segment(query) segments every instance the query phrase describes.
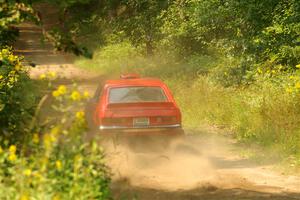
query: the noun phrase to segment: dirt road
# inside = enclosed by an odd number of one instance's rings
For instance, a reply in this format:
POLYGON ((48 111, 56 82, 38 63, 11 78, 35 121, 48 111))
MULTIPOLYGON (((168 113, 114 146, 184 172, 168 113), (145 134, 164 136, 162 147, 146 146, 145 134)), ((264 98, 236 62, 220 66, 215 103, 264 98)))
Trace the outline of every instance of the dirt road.
MULTIPOLYGON (((124 199, 143 199, 147 200, 154 199, 173 199, 177 200, 190 199, 290 199, 300 199, 300 178, 296 176, 287 176, 274 171, 273 168, 276 163, 271 163, 259 164, 242 157, 240 153, 242 149, 233 139, 220 135, 215 131, 208 129, 187 137, 184 143, 164 151, 152 153, 142 153, 126 148, 118 147, 108 154, 109 163, 115 174, 115 183, 113 188, 116 196, 120 199, 127 197, 124 199)), ((143 148, 151 148, 148 145, 143 148)))
MULTIPOLYGON (((196 199, 213 200, 235 199, 239 200, 254 199, 283 200, 300 199, 300 176, 292 175, 287 175, 273 169, 277 165, 276 161, 262 164, 257 163, 241 156, 243 148, 237 144, 235 140, 223 134, 219 134, 219 130, 210 128, 188 131, 186 132, 195 134, 187 136, 184 142, 167 149, 158 151, 161 147, 153 145, 152 146, 142 145, 142 152, 138 149, 121 145, 108 145, 106 149, 106 157, 108 165, 110 166, 113 174, 112 181, 112 188, 114 199, 126 199, 131 200, 135 199, 146 200, 192 200, 196 199)), ((102 76, 87 72, 76 68, 73 64, 73 60, 71 56, 54 52, 51 44, 40 46, 39 41, 41 34, 39 29, 25 23, 21 31, 21 36, 16 46, 19 53, 25 55, 30 60, 37 63, 39 65, 29 71, 32 78, 37 78, 39 75, 48 71, 55 71, 60 77, 59 81, 63 80, 65 84, 70 84, 74 81, 78 82, 81 90, 94 91, 99 81, 103 80, 102 76)))

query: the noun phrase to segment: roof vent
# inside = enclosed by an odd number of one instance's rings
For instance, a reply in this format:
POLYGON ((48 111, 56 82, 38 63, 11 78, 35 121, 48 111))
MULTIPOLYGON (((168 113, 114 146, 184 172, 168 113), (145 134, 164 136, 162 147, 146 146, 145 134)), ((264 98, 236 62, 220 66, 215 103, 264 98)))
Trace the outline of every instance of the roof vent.
POLYGON ((133 74, 123 74, 119 77, 122 79, 136 79, 140 78, 140 75, 132 73, 133 74))

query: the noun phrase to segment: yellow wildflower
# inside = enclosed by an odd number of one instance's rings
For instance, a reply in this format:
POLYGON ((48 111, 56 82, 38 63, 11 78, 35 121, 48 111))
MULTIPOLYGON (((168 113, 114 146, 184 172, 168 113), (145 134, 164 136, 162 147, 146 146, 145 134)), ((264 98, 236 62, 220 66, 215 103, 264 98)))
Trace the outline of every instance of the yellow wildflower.
POLYGON ((8 49, 3 49, 2 52, 2 54, 7 54, 9 52, 8 49))
POLYGON ((3 77, 3 75, 0 75, 0 81, 3 77))
POLYGON ((79 170, 82 165, 82 157, 80 155, 76 155, 74 158, 74 172, 76 173, 78 170, 78 168, 79 170))
POLYGON ((85 113, 83 111, 79 111, 77 112, 76 113, 76 118, 80 120, 84 119, 85 113))
POLYGON ((52 96, 55 97, 59 97, 60 95, 59 91, 56 90, 52 92, 52 96))
POLYGON ((61 96, 62 95, 65 94, 67 90, 66 87, 67 86, 61 85, 60 85, 57 90, 61 96))
POLYGON ((55 126, 57 127, 52 128, 50 134, 51 132, 51 135, 57 136, 58 135, 60 131, 60 127, 59 126, 55 126))
POLYGON ((83 94, 83 97, 86 99, 88 99, 90 96, 89 92, 87 91, 86 90, 83 94))
POLYGON ((297 82, 295 85, 296 90, 297 89, 300 89, 300 82, 297 82))
POLYGON ((57 140, 57 139, 56 135, 51 134, 50 137, 51 142, 56 142, 57 140))
POLYGON ((39 77, 41 80, 46 79, 46 75, 45 74, 41 74, 39 77))
POLYGON ((31 176, 32 172, 30 169, 25 169, 27 170, 24 170, 23 174, 26 176, 31 176))
POLYGON ((16 152, 16 146, 15 145, 11 145, 9 148, 9 152, 12 154, 15 154, 16 152))
POLYGON ((17 158, 16 154, 10 154, 8 158, 8 160, 13 162, 13 160, 14 162, 17 158))
MULTIPOLYGON (((47 166, 49 162, 49 159, 46 157, 42 157, 44 158, 40 159, 41 166, 40 169, 41 172, 45 172, 47 170, 47 166)), ((38 177, 40 176, 42 179, 43 176, 39 173, 35 175, 38 177)))
POLYGON ((44 133, 44 144, 47 148, 50 147, 50 146, 52 143, 57 141, 56 135, 46 133, 45 135, 44 133))
POLYGON ((44 178, 43 177, 39 172, 34 172, 32 175, 37 178, 40 179, 44 178))
POLYGON ((48 76, 51 78, 55 78, 56 77, 56 73, 51 71, 52 72, 48 72, 48 76))
POLYGON ((81 99, 81 95, 80 94, 78 91, 73 91, 70 97, 71 97, 72 100, 77 101, 81 99))
POLYGON ((51 137, 47 132, 45 135, 44 133, 43 141, 46 148, 50 147, 51 143, 51 137))
POLYGON ((57 170, 59 170, 59 172, 62 168, 62 164, 60 160, 57 160, 55 163, 57 170))
POLYGON ((53 200, 60 200, 60 196, 57 194, 53 196, 52 199, 53 200))
POLYGON ((292 76, 289 76, 290 79, 294 79, 296 77, 292 76))
POLYGON ((20 64, 16 64, 18 65, 15 65, 15 70, 18 71, 21 69, 21 65, 20 64))
POLYGON ((35 144, 39 143, 39 135, 37 133, 33 135, 33 140, 32 138, 33 143, 37 143, 35 144))
POLYGON ((258 67, 257 71, 260 75, 262 72, 263 71, 259 68, 258 67))
POLYGON ((13 55, 9 55, 8 58, 8 59, 10 62, 14 62, 15 59, 13 55))
POLYGON ((52 94, 54 97, 57 97, 65 94, 67 90, 66 86, 62 85, 60 85, 57 90, 53 91, 52 94))
POLYGON ((26 194, 22 194, 22 197, 21 195, 20 200, 29 200, 30 199, 28 195, 26 194))
POLYGON ((296 68, 300 69, 300 64, 299 64, 295 66, 297 67, 296 68))
POLYGON ((78 154, 74 157, 74 162, 81 162, 82 160, 82 156, 78 154))
POLYGON ((293 89, 291 88, 286 88, 286 92, 288 93, 292 93, 293 91, 293 89))

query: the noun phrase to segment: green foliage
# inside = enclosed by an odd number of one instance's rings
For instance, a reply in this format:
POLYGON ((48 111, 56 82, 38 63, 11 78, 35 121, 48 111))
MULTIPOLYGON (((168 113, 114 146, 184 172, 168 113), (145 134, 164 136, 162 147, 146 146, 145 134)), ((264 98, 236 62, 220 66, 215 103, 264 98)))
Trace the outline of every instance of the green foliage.
POLYGON ((59 199, 63 200, 74 199, 97 199, 102 200, 109 199, 109 172, 104 163, 103 149, 97 145, 96 141, 84 142, 84 133, 86 130, 86 124, 84 116, 84 112, 78 109, 85 101, 87 96, 82 94, 74 88, 68 89, 66 86, 62 85, 52 92, 54 100, 52 105, 52 111, 49 112, 44 122, 37 120, 33 127, 34 132, 30 133, 27 141, 23 143, 18 142, 6 148, 0 148, 0 177, 1 181, 0 188, 0 199, 59 199), (55 113, 55 117, 50 115, 49 113, 55 113))
MULTIPOLYGON (((247 79, 247 71, 256 69, 259 64, 269 63, 268 69, 280 64, 286 69, 294 69, 299 62, 299 7, 299 2, 295 0, 287 2, 283 0, 268 0, 264 1, 254 0, 249 1, 219 0, 197 0, 183 1, 179 0, 165 1, 138 1, 134 0, 126 1, 111 1, 107 0, 100 3, 95 1, 64 1, 65 11, 67 15, 68 23, 65 23, 66 32, 70 32, 73 38, 81 38, 87 43, 85 35, 93 35, 93 39, 98 41, 98 47, 120 41, 130 41, 132 45, 139 48, 143 54, 152 55, 157 49, 163 49, 167 52, 174 53, 184 59, 194 54, 212 55, 218 53, 231 57, 237 57, 243 62, 235 68, 245 74, 238 75, 247 79), (114 34, 115 41, 110 40, 114 34)), ((244 81, 237 81, 238 85, 244 81)))
POLYGON ((26 19, 36 19, 34 13, 34 12, 28 1, 22 1, 22 2, 11 0, 1 0, 0 3, 0 47, 4 46, 5 45, 11 45, 15 40, 18 35, 18 30, 14 28, 13 29, 13 25, 17 25, 18 24, 26 19))
POLYGON ((89 3, 93 0, 48 0, 48 2, 56 5, 59 5, 60 8, 64 9, 74 6, 79 5, 77 4, 84 5, 89 3))
POLYGON ((161 37, 160 27, 162 23, 159 17, 160 13, 168 6, 168 1, 146 0, 141 1, 133 0, 128 1, 120 1, 116 10, 116 15, 111 22, 114 26, 116 30, 114 31, 120 31, 125 33, 125 35, 131 42, 135 46, 142 46, 146 51, 146 55, 152 55, 155 47, 155 42, 159 41, 161 37))
MULTIPOLYGON (((15 26, 26 20, 34 22, 41 25, 40 20, 41 14, 40 16, 41 11, 35 10, 32 6, 33 3, 38 3, 42 1, 40 0, 29 1, 27 0, 18 1, 12 0, 0 0, 0 47, 7 45, 12 45, 18 36, 18 30, 15 26)), ((76 55, 82 55, 89 58, 92 57, 92 53, 88 49, 82 45, 78 44, 75 40, 76 36, 78 35, 76 29, 76 24, 82 20, 85 21, 82 18, 75 22, 69 21, 68 26, 65 23, 67 10, 77 6, 87 5, 92 0, 68 0, 62 1, 50 0, 44 2, 55 4, 56 6, 59 5, 60 15, 61 15, 60 19, 63 26, 59 25, 54 28, 53 30, 48 32, 45 36, 54 43, 57 50, 59 50, 73 53, 76 55)), ((78 12, 81 13, 87 13, 85 12, 78 12)))
POLYGON ((99 71, 103 70, 107 73, 116 74, 120 74, 120 73, 132 70, 132 66, 137 66, 138 68, 139 63, 138 58, 143 59, 141 56, 131 44, 127 41, 128 42, 125 42, 109 45, 105 47, 100 51, 96 51, 96 52, 92 60, 90 59, 80 59, 76 61, 76 65, 80 65, 83 68, 90 70, 94 70, 99 71))
POLYGON ((35 88, 27 73, 26 69, 22 66, 20 57, 13 55, 13 54, 10 48, 3 48, 0 52, 0 118, 0 129, 1 137, 8 138, 14 137, 15 140, 23 138, 25 131, 26 126, 28 122, 31 118, 35 106, 36 100, 35 88))
MULTIPOLYGON (((78 56, 83 56, 87 58, 92 58, 93 54, 91 50, 86 47, 88 42, 86 39, 89 35, 91 39, 91 34, 92 32, 95 40, 102 40, 101 29, 98 20, 102 19, 95 15, 95 10, 98 6, 99 2, 92 0, 66 0, 62 1, 52 0, 48 0, 47 3, 52 4, 59 7, 57 9, 59 17, 59 23, 52 28, 46 35, 49 40, 54 43, 56 50, 61 51, 72 53, 78 56), (96 36, 98 32, 99 36, 96 36)), ((94 44, 90 46, 93 47, 95 44, 94 40, 93 42, 89 42, 89 44, 94 44)))
MULTIPOLYGON (((217 53, 231 57, 236 57, 241 60, 240 64, 234 67, 238 73, 229 73, 235 81, 225 85, 248 83, 248 76, 247 71, 255 71, 257 67, 261 65, 271 70, 277 65, 282 65, 285 70, 294 69, 299 62, 299 12, 299 1, 269 0, 264 1, 254 0, 248 1, 244 0, 240 1, 228 0, 224 1, 218 0, 197 0, 183 1, 179 0, 165 1, 138 1, 134 0, 126 1, 115 1, 108 0, 100 2, 95 0, 66 0, 62 1, 50 0, 46 2, 58 5, 60 12, 60 24, 51 34, 57 49, 71 52, 91 58, 93 54, 82 46, 90 43, 93 48, 121 41, 129 41, 134 46, 139 48, 143 54, 151 55, 158 49, 163 49, 167 52, 172 52, 185 59, 195 54, 211 55, 217 53), (88 42, 87 35, 94 40, 88 42), (115 36, 115 41, 111 40, 111 36, 115 36), (234 74, 238 74, 237 82, 234 74)), ((30 6, 29 1, 24 1, 20 3, 13 1, 3 1, 2 4, 0 36, 4 42, 12 41, 16 35, 12 33, 11 25, 19 23, 27 17, 33 17, 34 13, 30 6)))
POLYGON ((69 34, 65 34, 59 29, 52 29, 54 30, 50 31, 51 38, 53 39, 54 45, 54 46, 58 51, 62 51, 75 54, 77 56, 83 56, 87 58, 92 58, 93 56, 92 54, 86 47, 76 44, 69 34))
POLYGON ((273 10, 272 15, 272 22, 269 26, 265 26, 263 30, 254 38, 254 42, 256 49, 256 55, 260 54, 260 62, 264 62, 268 61, 269 68, 273 68, 279 64, 283 65, 285 69, 295 69, 295 66, 300 63, 299 35, 300 27, 300 5, 299 1, 280 1, 273 10))

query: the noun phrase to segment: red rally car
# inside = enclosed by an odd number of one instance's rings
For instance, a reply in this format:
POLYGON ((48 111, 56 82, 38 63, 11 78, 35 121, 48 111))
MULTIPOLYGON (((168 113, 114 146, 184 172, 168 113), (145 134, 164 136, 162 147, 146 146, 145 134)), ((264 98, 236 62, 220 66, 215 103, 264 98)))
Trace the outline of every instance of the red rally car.
POLYGON ((87 108, 87 114, 91 114, 89 116, 90 125, 96 129, 102 134, 107 135, 111 134, 132 135, 182 135, 183 131, 181 125, 181 113, 168 87, 159 79, 147 78, 141 78, 135 74, 130 74, 128 75, 124 75, 118 80, 109 80, 104 83, 106 84, 100 84, 93 98, 87 108))

